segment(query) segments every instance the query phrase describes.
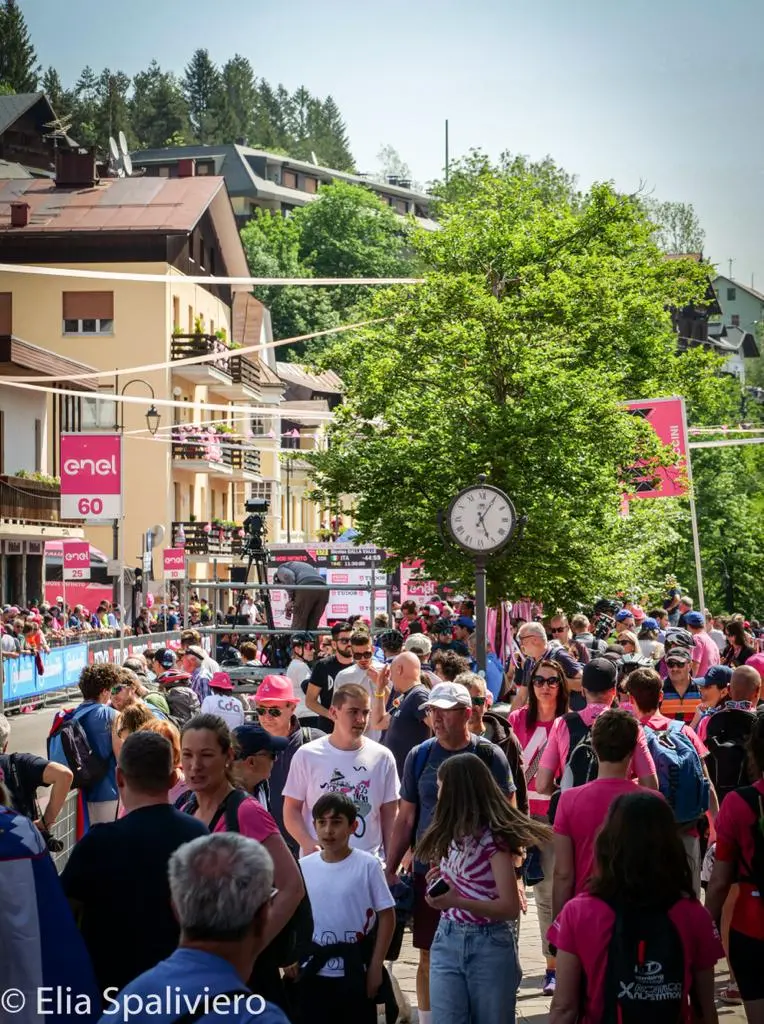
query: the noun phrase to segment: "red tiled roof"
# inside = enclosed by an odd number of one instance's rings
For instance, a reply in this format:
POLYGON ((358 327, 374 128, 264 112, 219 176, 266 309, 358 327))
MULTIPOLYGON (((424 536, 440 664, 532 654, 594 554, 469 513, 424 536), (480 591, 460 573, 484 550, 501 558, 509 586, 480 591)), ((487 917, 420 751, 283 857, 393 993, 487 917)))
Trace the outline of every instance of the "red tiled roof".
POLYGON ((14 180, 0 182, 0 231, 20 235, 63 231, 74 232, 157 232, 170 234, 188 232, 194 227, 217 193, 225 187, 223 178, 213 176, 168 179, 151 177, 106 179, 95 186, 86 188, 58 188, 50 179, 14 180), (30 207, 29 224, 25 227, 11 228, 10 202, 26 202, 30 207))

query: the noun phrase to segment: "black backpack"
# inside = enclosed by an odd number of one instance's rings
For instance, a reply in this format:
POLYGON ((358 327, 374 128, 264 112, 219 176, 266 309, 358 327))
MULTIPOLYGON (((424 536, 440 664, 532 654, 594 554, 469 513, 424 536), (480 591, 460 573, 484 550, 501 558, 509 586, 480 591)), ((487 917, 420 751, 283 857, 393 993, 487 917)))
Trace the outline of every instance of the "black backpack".
POLYGON ((680 1024, 684 1019, 685 954, 681 938, 667 911, 650 911, 613 905, 616 916, 610 941, 605 978, 603 1024, 680 1024))
POLYGON ((94 704, 84 710, 80 716, 75 713, 80 709, 61 710, 56 715, 47 740, 47 750, 48 760, 61 764, 69 768, 73 774, 72 788, 88 791, 108 775, 110 764, 109 759, 105 759, 93 751, 81 721, 93 708, 99 706, 94 704))
MULTIPOLYGON (((288 967, 308 955, 312 945, 314 924, 310 901, 306 889, 290 920, 258 957, 257 966, 261 968, 264 960, 279 967, 288 967)), ((239 833, 238 812, 242 802, 253 797, 239 789, 234 789, 227 796, 209 823, 209 833, 213 832, 221 817, 225 816, 225 832, 239 833)), ((186 792, 175 801, 175 808, 192 815, 199 804, 193 793, 186 792)))
POLYGON ((764 831, 764 799, 760 791, 754 786, 748 786, 737 790, 738 794, 746 803, 754 814, 754 821, 751 827, 753 840, 754 854, 750 864, 742 863, 742 869, 739 873, 739 880, 755 885, 759 892, 764 892, 764 831))
POLYGON ((748 785, 751 781, 748 770, 747 743, 755 722, 755 712, 741 709, 726 709, 711 715, 707 729, 705 742, 710 755, 706 762, 711 780, 716 790, 719 802, 730 792, 748 785))
POLYGON ((549 818, 553 823, 561 793, 567 789, 577 787, 592 781, 598 777, 599 764, 591 740, 591 725, 586 725, 578 712, 570 712, 563 716, 569 736, 569 748, 567 758, 559 785, 550 802, 549 818))

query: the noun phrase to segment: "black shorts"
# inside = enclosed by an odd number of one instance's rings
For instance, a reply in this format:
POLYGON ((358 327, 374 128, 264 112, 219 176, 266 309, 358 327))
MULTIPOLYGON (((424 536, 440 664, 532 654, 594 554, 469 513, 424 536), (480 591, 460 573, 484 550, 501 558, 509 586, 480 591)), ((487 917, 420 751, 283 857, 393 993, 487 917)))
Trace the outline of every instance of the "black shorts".
POLYGON ((764 972, 761 967, 764 962, 764 940, 753 938, 730 928, 729 943, 729 957, 732 971, 743 1001, 748 1002, 764 999, 764 972))
POLYGON ((425 874, 415 873, 414 878, 413 940, 413 948, 429 951, 431 947, 440 919, 440 912, 427 905, 425 898, 427 883, 425 874))

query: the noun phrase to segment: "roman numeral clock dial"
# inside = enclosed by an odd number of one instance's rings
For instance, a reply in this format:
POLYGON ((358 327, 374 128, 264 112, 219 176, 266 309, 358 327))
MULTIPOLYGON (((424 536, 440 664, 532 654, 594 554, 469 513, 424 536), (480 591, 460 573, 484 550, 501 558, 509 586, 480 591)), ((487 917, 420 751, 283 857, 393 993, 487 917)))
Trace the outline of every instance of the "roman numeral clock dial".
POLYGON ((516 513, 510 498, 499 489, 487 484, 480 484, 466 488, 457 495, 449 506, 446 516, 446 525, 455 542, 466 551, 475 555, 489 554, 500 550, 510 539, 516 524, 516 513))

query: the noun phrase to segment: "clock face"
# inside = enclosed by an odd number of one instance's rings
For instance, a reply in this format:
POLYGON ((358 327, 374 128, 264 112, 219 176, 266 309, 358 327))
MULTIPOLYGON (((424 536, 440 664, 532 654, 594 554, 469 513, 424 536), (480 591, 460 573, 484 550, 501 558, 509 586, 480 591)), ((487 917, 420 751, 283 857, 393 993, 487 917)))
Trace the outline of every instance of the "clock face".
POLYGON ((455 541, 462 547, 471 552, 486 553, 497 550, 506 544, 510 538, 515 526, 515 510, 510 500, 504 493, 493 487, 478 485, 467 489, 458 494, 449 507, 447 518, 449 529, 455 541))

